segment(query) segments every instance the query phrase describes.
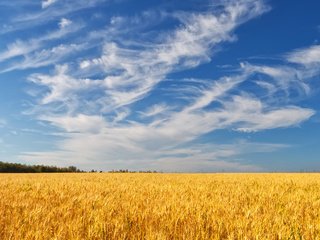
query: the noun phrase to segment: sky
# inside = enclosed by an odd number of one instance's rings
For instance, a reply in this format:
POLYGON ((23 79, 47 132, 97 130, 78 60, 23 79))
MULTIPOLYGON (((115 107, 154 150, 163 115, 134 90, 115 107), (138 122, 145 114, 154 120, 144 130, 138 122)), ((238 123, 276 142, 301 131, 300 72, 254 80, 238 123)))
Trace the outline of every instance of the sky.
POLYGON ((105 171, 114 169, 153 170, 168 172, 253 172, 320 171, 320 26, 320 1, 260 0, 82 0, 17 0, 0 2, 0 161, 61 166, 75 166, 84 170, 96 169, 105 171))

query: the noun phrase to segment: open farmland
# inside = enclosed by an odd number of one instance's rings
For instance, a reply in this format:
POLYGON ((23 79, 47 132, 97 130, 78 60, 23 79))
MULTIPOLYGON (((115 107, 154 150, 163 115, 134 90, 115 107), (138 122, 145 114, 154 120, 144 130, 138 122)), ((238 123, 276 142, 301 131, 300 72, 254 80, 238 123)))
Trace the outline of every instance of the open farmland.
POLYGON ((80 174, 0 174, 0 239, 188 239, 320 239, 320 174, 133 174, 78 173, 80 174))

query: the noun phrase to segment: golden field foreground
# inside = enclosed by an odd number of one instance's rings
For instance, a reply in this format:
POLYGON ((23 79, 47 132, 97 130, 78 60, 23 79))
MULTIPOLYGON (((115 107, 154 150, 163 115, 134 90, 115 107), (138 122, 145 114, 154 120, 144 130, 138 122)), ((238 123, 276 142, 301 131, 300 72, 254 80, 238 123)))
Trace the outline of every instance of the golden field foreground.
POLYGON ((184 174, 84 173, 74 174, 0 174, 0 239, 102 239, 265 239, 320 239, 320 174, 184 174))

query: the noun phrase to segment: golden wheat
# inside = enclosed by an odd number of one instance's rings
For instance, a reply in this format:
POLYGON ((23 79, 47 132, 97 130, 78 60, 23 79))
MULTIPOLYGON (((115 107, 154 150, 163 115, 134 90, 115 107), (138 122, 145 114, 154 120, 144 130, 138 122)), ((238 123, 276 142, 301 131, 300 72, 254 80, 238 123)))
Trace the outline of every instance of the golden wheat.
POLYGON ((73 239, 215 239, 320 239, 320 174, 133 174, 91 174, 0 174, 0 239, 73 239))

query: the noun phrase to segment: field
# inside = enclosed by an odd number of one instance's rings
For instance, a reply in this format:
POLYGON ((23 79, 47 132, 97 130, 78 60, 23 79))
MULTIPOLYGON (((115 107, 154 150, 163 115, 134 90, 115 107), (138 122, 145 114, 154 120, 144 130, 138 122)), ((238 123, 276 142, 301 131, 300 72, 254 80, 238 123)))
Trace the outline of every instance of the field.
POLYGON ((100 239, 289 239, 320 239, 320 174, 134 174, 77 173, 79 174, 0 174, 0 239, 100 239))

